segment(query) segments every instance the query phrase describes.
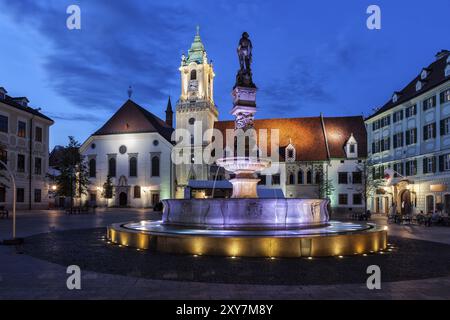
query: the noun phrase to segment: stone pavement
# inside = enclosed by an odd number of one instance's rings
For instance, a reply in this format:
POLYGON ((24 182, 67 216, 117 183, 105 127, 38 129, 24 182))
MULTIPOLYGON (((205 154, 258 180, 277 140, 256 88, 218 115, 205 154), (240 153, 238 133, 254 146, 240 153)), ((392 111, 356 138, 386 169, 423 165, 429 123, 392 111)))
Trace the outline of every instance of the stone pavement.
MULTIPOLYGON (((66 286, 66 267, 44 261, 25 255, 16 253, 14 247, 0 246, 0 299, 352 299, 450 299, 450 277, 421 280, 382 283, 382 290, 368 290, 364 283, 360 284, 295 286, 275 285, 212 284, 208 283, 142 279, 130 277, 82 271, 82 289, 70 291, 66 286)), ((141 210, 125 210, 114 209, 106 211, 99 210, 96 215, 84 215, 68 216, 59 211, 22 212, 18 213, 18 236, 24 236, 57 230, 103 227, 113 222, 151 218, 155 218, 155 214, 141 210)), ((390 225, 390 233, 399 236, 441 242, 450 244, 450 228, 438 227, 427 228, 423 227, 390 225)), ((9 238, 11 220, 0 220, 0 238, 9 238)), ((385 223, 385 218, 375 218, 380 223, 385 223)))

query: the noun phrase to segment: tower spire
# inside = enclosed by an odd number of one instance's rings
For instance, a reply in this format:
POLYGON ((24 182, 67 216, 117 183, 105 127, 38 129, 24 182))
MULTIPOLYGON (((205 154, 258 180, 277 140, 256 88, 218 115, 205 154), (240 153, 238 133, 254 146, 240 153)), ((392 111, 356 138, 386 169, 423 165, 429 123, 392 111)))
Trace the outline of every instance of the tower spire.
POLYGON ((171 127, 173 127, 173 112, 171 102, 171 98, 169 95, 166 111, 166 124, 171 127))

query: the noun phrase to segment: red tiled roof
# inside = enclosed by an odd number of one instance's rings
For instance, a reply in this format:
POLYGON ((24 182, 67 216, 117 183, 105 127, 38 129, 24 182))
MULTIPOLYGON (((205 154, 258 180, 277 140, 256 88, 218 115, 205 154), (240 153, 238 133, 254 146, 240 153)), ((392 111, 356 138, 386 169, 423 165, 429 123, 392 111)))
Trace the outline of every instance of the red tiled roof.
POLYGON ((170 142, 173 128, 169 127, 165 122, 150 112, 140 106, 131 100, 127 100, 123 106, 97 131, 93 135, 104 135, 117 134, 132 133, 155 132, 160 133, 164 138, 170 142))
MULTIPOLYGON (((306 118, 263 119, 261 120, 255 120, 254 125, 258 133, 260 129, 267 129, 268 137, 268 149, 270 157, 270 129, 279 129, 280 158, 284 160, 284 151, 286 146, 291 142, 294 146, 296 150, 296 161, 322 161, 328 159, 324 130, 320 117, 308 117, 306 118)), ((352 133, 357 141, 359 157, 367 157, 366 131, 363 116, 356 116, 354 117, 325 117, 324 119, 330 153, 330 158, 345 158, 344 146, 352 133)), ((226 139, 226 129, 234 129, 234 121, 220 121, 215 123, 215 128, 221 131, 226 139)))

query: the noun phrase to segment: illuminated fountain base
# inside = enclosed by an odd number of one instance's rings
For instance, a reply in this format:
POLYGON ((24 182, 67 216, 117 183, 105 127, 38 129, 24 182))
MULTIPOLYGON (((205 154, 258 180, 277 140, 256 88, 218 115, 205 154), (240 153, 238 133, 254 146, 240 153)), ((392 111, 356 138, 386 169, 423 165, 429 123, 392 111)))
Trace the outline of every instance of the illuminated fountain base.
POLYGON ((362 254, 382 250, 387 247, 387 228, 372 224, 346 223, 331 221, 326 226, 306 229, 278 230, 227 230, 178 227, 173 225, 167 225, 160 221, 142 221, 134 223, 122 223, 111 225, 108 229, 108 239, 114 243, 136 248, 153 250, 166 253, 200 255, 259 257, 311 257, 362 254))
POLYGON ((231 180, 233 184, 233 197, 229 199, 181 199, 163 200, 164 208, 162 221, 146 221, 114 224, 108 228, 108 238, 111 242, 131 247, 169 253, 200 255, 262 257, 305 257, 361 254, 385 249, 387 245, 387 229, 370 224, 330 222, 327 208, 328 200, 320 199, 256 199, 256 185, 259 180, 254 177, 254 173, 271 165, 267 160, 246 158, 225 158, 217 162, 227 170, 236 173, 236 178, 231 180))

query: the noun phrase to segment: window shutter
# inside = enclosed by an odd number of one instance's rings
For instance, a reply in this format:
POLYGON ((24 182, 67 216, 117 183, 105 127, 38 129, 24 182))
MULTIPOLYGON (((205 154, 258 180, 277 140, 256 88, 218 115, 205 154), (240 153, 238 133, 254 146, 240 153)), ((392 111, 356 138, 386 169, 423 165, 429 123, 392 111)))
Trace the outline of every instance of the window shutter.
POLYGON ((432 99, 433 103, 433 107, 436 106, 436 96, 433 96, 432 99))
POLYGON ((423 129, 423 139, 424 141, 427 140, 427 126, 424 126, 423 129))
POLYGON ((444 120, 441 120, 440 123, 440 134, 441 136, 445 135, 445 131, 444 120))
POLYGON ((423 172, 424 174, 428 173, 427 168, 427 166, 428 158, 423 158, 423 172))
POLYGON ((432 168, 434 174, 436 171, 436 158, 434 155, 432 158, 432 168))
POLYGON ((433 138, 437 137, 436 136, 436 123, 434 123, 432 124, 433 132, 433 138))
POLYGON ((375 142, 372 142, 372 152, 374 155, 375 151, 375 142))
POLYGON ((404 134, 402 131, 400 134, 401 138, 401 142, 400 146, 402 146, 403 148, 404 142, 404 134))
POLYGON ((410 161, 406 162, 406 175, 409 176, 410 174, 410 162, 408 162, 410 161))
POLYGON ((439 157, 439 171, 442 171, 440 172, 444 171, 444 157, 445 156, 441 155, 439 157))
POLYGON ((440 102, 442 105, 445 101, 445 94, 444 96, 445 91, 444 91, 440 93, 440 102))
POLYGON ((410 131, 406 131, 406 145, 412 144, 410 142, 410 131))
POLYGON ((394 135, 393 145, 394 149, 397 148, 397 135, 398 134, 394 135))
POLYGON ((416 175, 417 173, 417 159, 415 159, 414 162, 414 170, 413 175, 416 175))
POLYGON ((413 143, 417 143, 417 128, 414 128, 414 139, 413 143))

